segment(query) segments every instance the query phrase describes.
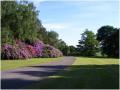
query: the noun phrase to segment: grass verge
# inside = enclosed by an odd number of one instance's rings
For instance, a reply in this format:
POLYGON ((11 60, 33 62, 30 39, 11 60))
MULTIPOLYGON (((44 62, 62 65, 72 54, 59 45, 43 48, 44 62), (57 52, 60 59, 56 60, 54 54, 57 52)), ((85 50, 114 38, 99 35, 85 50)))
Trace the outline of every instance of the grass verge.
POLYGON ((41 64, 55 61, 60 60, 63 58, 61 57, 57 58, 34 58, 26 60, 1 60, 1 69, 2 71, 7 70, 13 69, 21 67, 23 67, 31 65, 41 64))

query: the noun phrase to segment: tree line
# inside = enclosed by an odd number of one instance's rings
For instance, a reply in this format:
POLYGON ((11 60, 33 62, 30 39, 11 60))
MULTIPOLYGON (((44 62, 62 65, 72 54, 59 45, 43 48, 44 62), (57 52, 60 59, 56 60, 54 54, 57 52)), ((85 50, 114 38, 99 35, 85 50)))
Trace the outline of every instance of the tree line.
POLYGON ((63 40, 58 38, 59 36, 60 35, 56 32, 52 30, 53 31, 47 31, 45 27, 44 27, 39 19, 38 20, 39 11, 37 11, 35 6, 31 3, 27 1, 22 1, 18 2, 14 1, 1 1, 1 39, 1 45, 6 43, 11 45, 15 43, 16 40, 20 40, 28 44, 32 44, 38 40, 40 40, 47 44, 54 46, 56 48, 57 48, 62 51, 64 55, 84 56, 95 56, 100 53, 101 53, 102 56, 115 57, 119 57, 119 29, 111 26, 102 26, 98 31, 96 35, 91 31, 89 30, 84 30, 86 31, 81 34, 82 35, 80 41, 79 39, 78 44, 76 47, 72 46, 68 46, 63 40))
POLYGON ((46 44, 48 44, 56 47, 57 49, 58 47, 59 45, 60 47, 59 43, 63 43, 64 42, 60 39, 58 39, 59 34, 52 30, 51 31, 47 31, 45 27, 43 26, 41 22, 38 18, 39 11, 37 11, 35 7, 32 3, 25 1, 15 2, 17 1, 2 1, 1 4, 1 23, 2 21, 1 26, 1 39, 2 37, 1 44, 7 43, 12 44, 16 43, 15 42, 15 40, 20 40, 26 43, 31 44, 38 40, 38 39, 42 41, 46 44))
POLYGON ((97 31, 97 34, 95 34, 91 31, 87 29, 80 35, 82 35, 81 38, 78 42, 78 43, 77 47, 72 46, 68 46, 69 50, 68 48, 68 55, 83 56, 98 56, 109 57, 113 57, 118 58, 119 56, 119 28, 115 28, 112 26, 107 25, 105 26, 100 27, 97 31))
POLYGON ((39 12, 38 12, 33 4, 27 1, 19 1, 21 2, 13 1, 1 1, 1 39, 1 58, 2 60, 17 59, 37 58, 43 57, 44 58, 52 58, 59 57, 63 55, 59 49, 57 49, 57 45, 59 40, 58 38, 58 34, 56 32, 52 31, 47 31, 45 27, 44 28, 41 22, 38 18, 37 15, 38 17, 39 12))

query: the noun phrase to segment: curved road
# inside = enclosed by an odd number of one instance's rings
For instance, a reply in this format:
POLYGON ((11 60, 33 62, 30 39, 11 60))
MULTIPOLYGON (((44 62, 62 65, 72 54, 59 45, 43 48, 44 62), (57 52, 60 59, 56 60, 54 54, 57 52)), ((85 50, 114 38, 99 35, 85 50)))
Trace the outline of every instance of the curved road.
POLYGON ((25 68, 20 68, 12 70, 4 71, 1 72, 1 88, 4 89, 19 89, 23 87, 31 84, 43 79, 47 78, 47 77, 55 74, 61 70, 66 69, 66 67, 70 66, 74 61, 76 59, 73 57, 64 57, 63 60, 52 62, 48 62, 50 63, 42 64, 33 66, 23 67, 25 68))

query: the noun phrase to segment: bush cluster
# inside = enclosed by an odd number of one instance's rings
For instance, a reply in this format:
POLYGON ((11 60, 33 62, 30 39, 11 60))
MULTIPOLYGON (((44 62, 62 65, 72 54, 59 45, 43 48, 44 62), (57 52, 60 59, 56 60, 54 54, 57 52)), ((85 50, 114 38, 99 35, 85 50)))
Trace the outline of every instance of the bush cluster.
POLYGON ((62 54, 61 51, 60 51, 54 47, 49 45, 44 44, 42 41, 38 41, 31 45, 29 44, 27 44, 18 40, 17 40, 15 44, 13 45, 7 44, 3 44, 1 50, 2 48, 1 53, 1 59, 24 59, 36 57, 51 58, 59 57, 63 55, 62 54))
POLYGON ((60 51, 54 47, 49 45, 45 45, 42 52, 42 57, 58 57, 62 56, 62 55, 61 51, 60 51))

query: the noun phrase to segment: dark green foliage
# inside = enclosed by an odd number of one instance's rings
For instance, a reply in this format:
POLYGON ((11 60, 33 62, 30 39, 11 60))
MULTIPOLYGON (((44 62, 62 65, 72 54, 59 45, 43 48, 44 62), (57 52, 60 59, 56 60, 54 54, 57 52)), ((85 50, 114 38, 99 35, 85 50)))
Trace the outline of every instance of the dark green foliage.
POLYGON ((68 56, 68 55, 70 51, 69 52, 69 47, 64 41, 60 39, 58 42, 58 46, 57 44, 59 50, 60 49, 62 51, 63 55, 68 56))
POLYGON ((48 33, 45 27, 44 28, 40 20, 38 18, 37 20, 37 24, 36 22, 37 28, 37 38, 42 41, 44 41, 45 44, 49 43, 48 42, 48 33))
POLYGON ((1 4, 1 30, 2 36, 1 34, 2 39, 2 43, 10 42, 13 43, 12 40, 16 39, 20 39, 20 40, 24 41, 28 40, 32 42, 36 40, 37 36, 36 26, 37 14, 37 10, 36 12, 34 5, 33 7, 33 3, 29 3, 25 1, 22 1, 18 3, 14 1, 2 1, 1 4), (9 32, 9 37, 8 35, 9 32), (8 33, 5 33, 6 32, 8 33))
POLYGON ((86 30, 82 35, 81 40, 79 40, 79 45, 77 45, 79 53, 81 54, 79 55, 86 56, 95 56, 96 54, 97 51, 98 53, 98 47, 99 49, 98 45, 98 41, 97 41, 95 36, 93 32, 91 31, 86 30))
POLYGON ((13 33, 11 29, 13 24, 15 21, 15 12, 16 12, 15 8, 17 7, 17 3, 15 2, 6 1, 2 1, 1 4, 1 39, 2 37, 1 43, 7 43, 5 42, 9 43, 13 43, 13 33))
POLYGON ((49 31, 48 34, 48 38, 47 42, 51 45, 57 47, 58 35, 59 34, 54 31, 49 31))
POLYGON ((77 52, 78 54, 77 49, 77 48, 73 46, 69 46, 69 51, 70 49, 69 55, 72 56, 77 56, 77 52))
POLYGON ((38 38, 43 41, 45 41, 43 42, 47 44, 48 42, 47 43, 48 39, 47 40, 48 36, 47 38, 47 32, 45 28, 44 27, 40 27, 39 31, 38 32, 38 38))
POLYGON ((119 57, 119 29, 115 28, 111 26, 105 26, 101 27, 98 31, 97 35, 97 39, 100 41, 101 45, 102 53, 107 55, 109 57, 119 57))
POLYGON ((101 41, 108 37, 109 36, 114 32, 114 27, 110 26, 103 26, 98 30, 97 35, 97 40, 101 41))
POLYGON ((2 27, 1 30, 1 36, 2 40, 1 38, 1 44, 6 43, 13 44, 14 42, 13 32, 8 28, 10 27, 2 27))

